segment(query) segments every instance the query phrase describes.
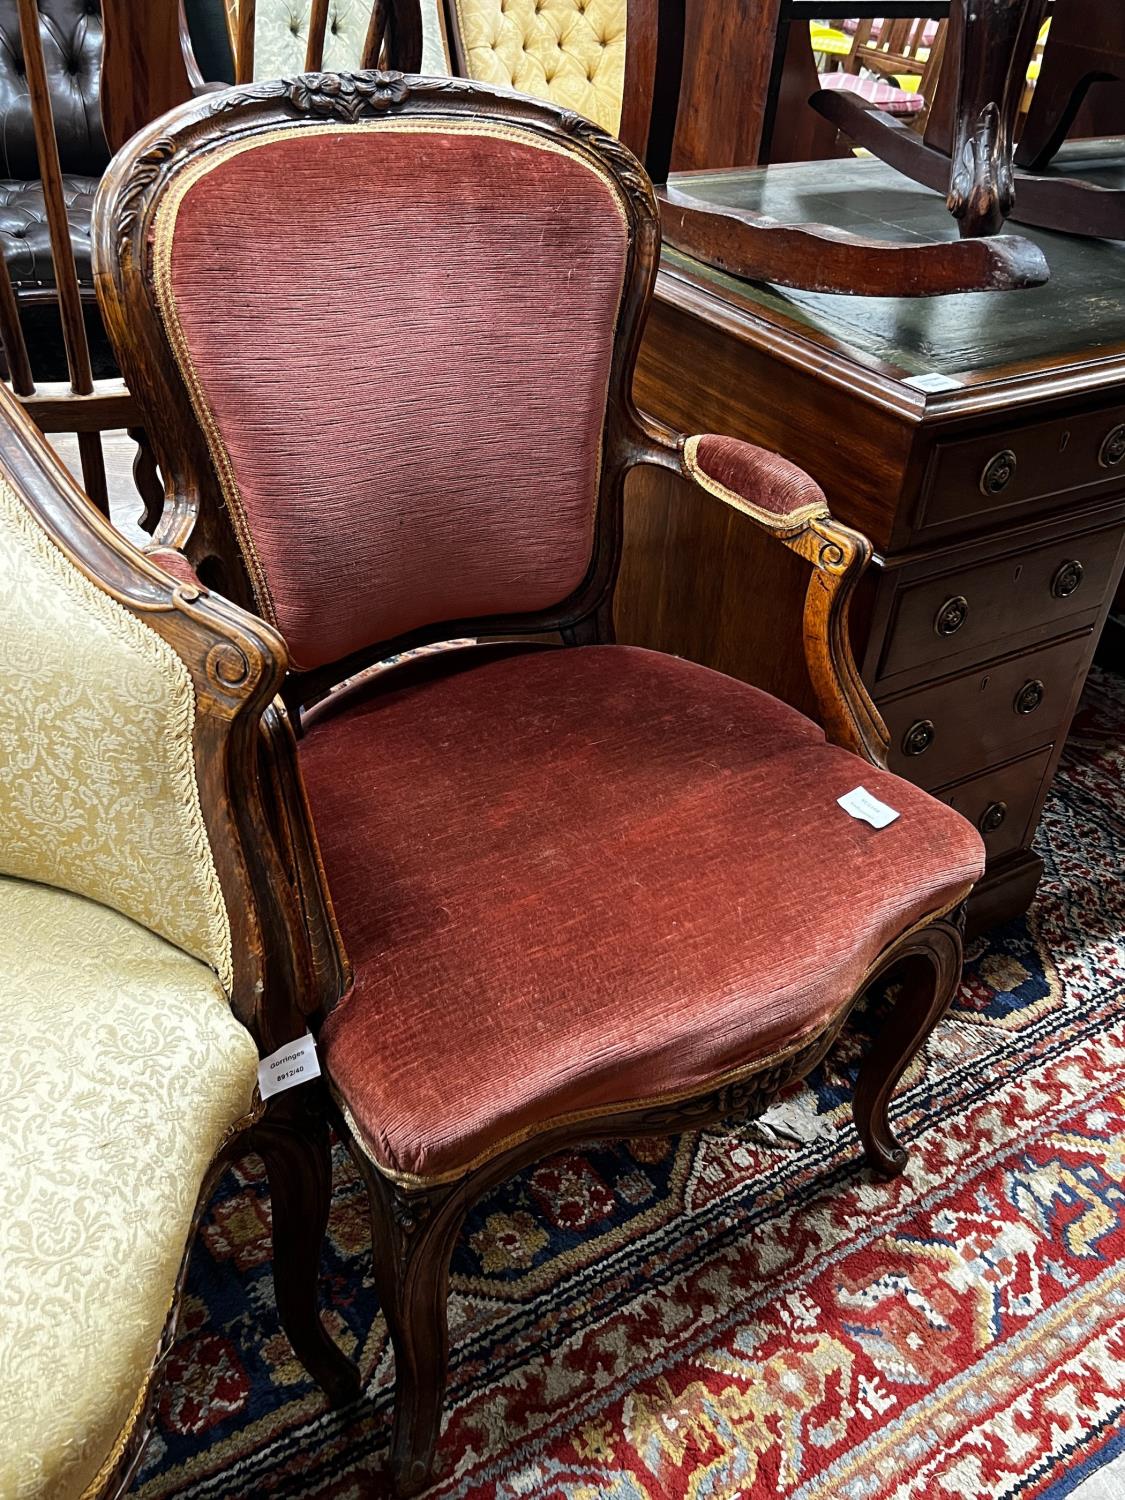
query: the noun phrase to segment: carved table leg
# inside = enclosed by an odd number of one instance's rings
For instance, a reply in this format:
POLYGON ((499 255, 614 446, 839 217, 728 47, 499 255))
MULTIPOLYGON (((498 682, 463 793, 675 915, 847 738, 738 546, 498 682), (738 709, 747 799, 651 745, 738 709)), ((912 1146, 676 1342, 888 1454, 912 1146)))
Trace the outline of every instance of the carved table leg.
MULTIPOLYGON (((960 82, 948 204, 963 237, 974 238, 998 233, 1013 210, 1014 199, 1012 134, 1027 65, 1045 0, 956 0, 951 16, 952 43, 960 42, 960 82)), ((947 57, 957 54, 955 45, 947 50, 947 57)))
POLYGON ((328 1124, 312 1088, 306 1086, 274 1098, 262 1120, 250 1132, 246 1144, 260 1155, 265 1165, 271 1193, 275 1291, 280 1320, 300 1361, 328 1395, 333 1406, 344 1406, 360 1395, 359 1371, 339 1348, 321 1323, 318 1294, 321 1250, 331 1201, 332 1171, 328 1124))
POLYGON ((901 981, 902 989, 883 1029, 861 1066, 853 1104, 853 1115, 869 1164, 886 1177, 898 1176, 906 1166, 908 1153, 891 1129, 888 1116, 889 1101, 902 1074, 952 1002, 961 976, 964 908, 957 913, 924 928, 891 973, 901 981))
MULTIPOLYGON (((1118 82, 1125 79, 1125 20, 1119 5, 1107 6, 1103 0, 1065 0, 1054 7, 1051 33, 1015 157, 1017 165, 1030 172, 1042 172, 1063 145, 1093 82, 1118 82)), ((1119 126, 1107 120, 1097 134, 1116 134, 1119 126)))
POLYGON ((412 1192, 399 1187, 364 1161, 359 1161, 369 1188, 372 1211, 373 1258, 376 1287, 390 1332, 395 1356, 395 1402, 390 1464, 396 1492, 403 1496, 414 1495, 430 1482, 441 1422, 448 1363, 447 1300, 450 1256, 465 1213, 464 1183, 412 1192))

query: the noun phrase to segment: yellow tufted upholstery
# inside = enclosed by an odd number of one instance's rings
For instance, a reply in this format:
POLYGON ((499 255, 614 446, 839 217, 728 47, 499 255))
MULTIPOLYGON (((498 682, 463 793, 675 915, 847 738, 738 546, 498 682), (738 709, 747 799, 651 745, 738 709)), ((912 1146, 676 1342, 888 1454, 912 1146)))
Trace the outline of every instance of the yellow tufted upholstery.
POLYGON ((203 1177, 226 1131, 251 1107, 258 1053, 210 969, 117 912, 70 893, 0 877, 0 1347, 0 1495, 25 1500, 72 1500, 94 1479, 134 1409, 159 1344, 203 1177))
MULTIPOLYGON (((254 72, 256 78, 290 76, 304 69, 312 0, 257 0, 255 15, 254 72)), ((323 61, 325 70, 347 70, 358 66, 367 32, 373 0, 333 0, 329 7, 323 61)), ((422 71, 442 75, 448 71, 435 0, 422 0, 424 43, 422 71)))
POLYGON ((511 88, 574 110, 615 134, 620 124, 624 85, 627 0, 452 0, 469 78, 511 88))
POLYGON ((230 992, 231 930, 200 809, 193 758, 194 691, 187 667, 161 637, 91 582, 63 555, 8 484, 0 480, 0 807, 0 873, 71 889, 129 915, 212 967, 230 992))

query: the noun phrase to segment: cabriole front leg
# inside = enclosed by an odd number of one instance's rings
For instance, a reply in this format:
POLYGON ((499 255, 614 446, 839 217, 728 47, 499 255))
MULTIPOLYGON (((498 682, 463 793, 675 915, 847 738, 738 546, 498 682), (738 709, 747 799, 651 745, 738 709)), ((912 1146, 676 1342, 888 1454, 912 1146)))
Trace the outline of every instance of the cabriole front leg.
POLYGON ((853 1115, 868 1163, 886 1177, 898 1176, 907 1165, 908 1153, 889 1125, 889 1106, 894 1090, 906 1069, 951 1004, 961 976, 964 907, 922 929, 881 978, 899 981, 901 988, 885 1024, 861 1066, 853 1103, 853 1115))
POLYGON ((388 1326, 395 1355, 395 1396, 390 1468, 396 1492, 403 1496, 415 1495, 430 1482, 441 1424, 448 1365, 447 1305, 450 1257, 466 1208, 463 1184, 413 1191, 398 1186, 366 1161, 360 1161, 371 1197, 374 1277, 380 1301, 388 1326))

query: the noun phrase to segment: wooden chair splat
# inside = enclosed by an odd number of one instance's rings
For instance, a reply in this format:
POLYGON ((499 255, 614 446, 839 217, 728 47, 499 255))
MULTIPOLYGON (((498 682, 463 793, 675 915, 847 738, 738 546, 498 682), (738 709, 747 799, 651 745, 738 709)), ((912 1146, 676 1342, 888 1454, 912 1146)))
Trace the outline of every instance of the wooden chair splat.
MULTIPOLYGON (((417 72, 421 67, 423 44, 421 10, 416 0, 372 0, 359 66, 364 69, 387 66, 406 72, 417 72)), ((232 10, 236 82, 243 83, 253 81, 255 73, 256 0, 240 0, 232 10)), ((305 71, 315 72, 323 70, 331 13, 330 0, 311 0, 303 66, 305 71)))

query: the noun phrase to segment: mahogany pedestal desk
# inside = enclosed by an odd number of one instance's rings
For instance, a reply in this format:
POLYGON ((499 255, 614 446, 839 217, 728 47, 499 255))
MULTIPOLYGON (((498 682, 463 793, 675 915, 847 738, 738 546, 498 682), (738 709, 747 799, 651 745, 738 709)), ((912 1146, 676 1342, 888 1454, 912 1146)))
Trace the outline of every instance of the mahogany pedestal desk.
MULTIPOLYGON (((857 661, 891 732, 890 767, 955 806, 983 831, 990 861, 969 913, 976 931, 1027 909, 1043 869, 1032 839, 1125 558, 1125 245, 1034 232, 1053 269, 1050 284, 1032 291, 907 301, 808 294, 742 283, 666 249, 636 378, 637 402, 684 432, 725 432, 775 449, 807 470, 824 488, 835 515, 870 536, 877 554, 852 610, 857 661)), ((800 646, 799 610, 807 575, 799 562, 714 501, 661 471, 644 470, 631 479, 617 614, 618 640, 672 651, 760 685, 807 710, 812 704, 800 646)), ((788 220, 813 220, 905 239, 956 234, 943 201, 874 161, 853 159, 690 176, 692 192, 788 220)), ((1083 162, 1097 173, 1096 152, 1086 147, 1083 162)))

